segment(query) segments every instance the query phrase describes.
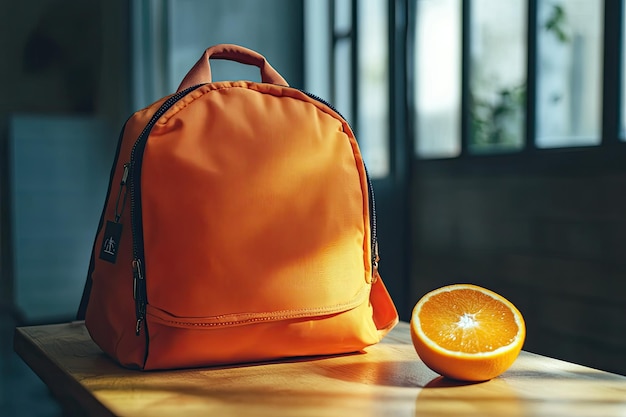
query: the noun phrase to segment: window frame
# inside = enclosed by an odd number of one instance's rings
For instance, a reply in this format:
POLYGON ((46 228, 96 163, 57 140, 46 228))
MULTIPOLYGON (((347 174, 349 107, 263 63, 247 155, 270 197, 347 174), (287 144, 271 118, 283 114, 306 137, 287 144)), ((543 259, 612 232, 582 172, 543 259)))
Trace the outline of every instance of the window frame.
MULTIPOLYGON (((622 66, 626 64, 623 60, 622 30, 624 30, 623 14, 624 0, 604 0, 601 100, 602 106, 601 113, 600 144, 590 146, 569 146, 550 148, 538 148, 535 141, 536 132, 537 44, 537 14, 538 0, 527 0, 527 98, 525 106, 526 123, 522 149, 511 151, 487 153, 472 153, 469 148, 471 120, 469 114, 470 95, 469 60, 471 38, 469 21, 470 17, 471 0, 461 0, 462 25, 461 112, 460 154, 452 157, 421 157, 413 153, 414 166, 418 169, 428 166, 438 165, 435 171, 445 172, 466 166, 464 170, 479 171, 494 169, 519 172, 520 166, 523 171, 534 172, 559 172, 563 169, 574 172, 579 168, 588 169, 592 167, 611 169, 619 169, 626 154, 626 142, 620 137, 621 129, 622 90, 622 66), (480 165, 474 162, 481 161, 480 165)), ((415 9, 417 0, 408 0, 407 40, 413 38, 415 27, 415 9)), ((410 120, 408 128, 410 137, 417 141, 414 121, 410 120)), ((407 50, 407 62, 412 63, 415 52, 411 44, 407 50)), ((408 84, 413 82, 412 69, 408 68, 408 84)), ((413 98, 408 94, 408 108, 413 109, 413 98)))

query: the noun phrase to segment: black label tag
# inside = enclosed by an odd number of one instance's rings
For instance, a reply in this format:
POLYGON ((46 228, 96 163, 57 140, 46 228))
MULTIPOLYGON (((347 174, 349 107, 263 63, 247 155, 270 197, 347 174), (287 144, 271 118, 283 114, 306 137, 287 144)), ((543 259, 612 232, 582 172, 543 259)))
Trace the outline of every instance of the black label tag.
POLYGON ((122 232, 122 224, 110 221, 107 221, 101 249, 99 258, 112 263, 116 262, 117 253, 120 240, 122 232))

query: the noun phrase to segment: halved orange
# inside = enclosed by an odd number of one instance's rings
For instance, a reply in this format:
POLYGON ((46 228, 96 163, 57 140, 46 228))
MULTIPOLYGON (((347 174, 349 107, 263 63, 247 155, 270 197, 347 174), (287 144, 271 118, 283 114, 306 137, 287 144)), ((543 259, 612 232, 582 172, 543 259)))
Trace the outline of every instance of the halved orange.
POLYGON ((414 307, 410 325, 412 340, 418 355, 429 368, 443 376, 453 379, 469 381, 485 381, 500 375, 512 365, 522 348, 526 333, 525 323, 521 313, 511 302, 493 291, 472 284, 453 284, 432 291, 423 296, 414 307))

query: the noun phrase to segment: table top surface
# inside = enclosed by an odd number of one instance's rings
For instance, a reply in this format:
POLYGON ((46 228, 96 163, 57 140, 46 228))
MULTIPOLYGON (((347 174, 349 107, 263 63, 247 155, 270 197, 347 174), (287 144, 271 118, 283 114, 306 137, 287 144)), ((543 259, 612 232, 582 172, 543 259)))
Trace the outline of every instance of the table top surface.
POLYGON ((83 322, 16 328, 14 343, 16 351, 50 388, 53 393, 70 412, 83 415, 112 416, 245 416, 414 416, 626 416, 626 377, 601 371, 523 351, 510 369, 499 377, 483 383, 460 383, 442 378, 427 368, 416 354, 410 339, 409 324, 401 322, 380 344, 369 347, 362 353, 237 366, 154 372, 135 371, 122 368, 102 353, 89 337, 83 322))

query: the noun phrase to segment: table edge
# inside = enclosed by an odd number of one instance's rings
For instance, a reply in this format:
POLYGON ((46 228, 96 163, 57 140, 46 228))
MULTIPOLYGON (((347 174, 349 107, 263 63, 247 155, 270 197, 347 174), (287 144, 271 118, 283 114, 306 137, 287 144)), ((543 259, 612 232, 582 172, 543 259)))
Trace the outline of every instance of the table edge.
POLYGON ((94 397, 92 393, 77 380, 70 375, 45 354, 36 336, 29 331, 29 327, 15 327, 13 345, 14 350, 37 376, 43 381, 65 412, 71 415, 84 415, 86 410, 90 416, 105 417, 116 417, 113 413, 94 397))

